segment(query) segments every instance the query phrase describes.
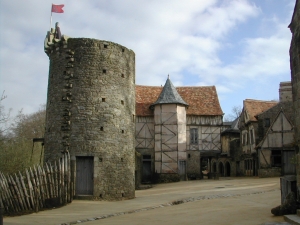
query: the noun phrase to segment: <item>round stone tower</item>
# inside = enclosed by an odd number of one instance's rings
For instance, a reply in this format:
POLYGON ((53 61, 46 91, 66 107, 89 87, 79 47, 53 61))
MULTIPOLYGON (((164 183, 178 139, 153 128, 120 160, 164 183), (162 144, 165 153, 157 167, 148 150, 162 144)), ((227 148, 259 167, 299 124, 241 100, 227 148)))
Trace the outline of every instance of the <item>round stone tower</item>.
POLYGON ((106 41, 83 38, 68 38, 64 37, 60 40, 54 39, 48 34, 45 43, 45 51, 49 57, 50 61, 47 102, 46 126, 44 146, 45 150, 45 161, 52 161, 60 157, 62 151, 70 151, 73 168, 73 180, 75 184, 75 196, 90 196, 95 199, 116 200, 134 198, 135 188, 134 174, 135 168, 134 152, 135 128, 135 56, 134 52, 118 44, 106 41))

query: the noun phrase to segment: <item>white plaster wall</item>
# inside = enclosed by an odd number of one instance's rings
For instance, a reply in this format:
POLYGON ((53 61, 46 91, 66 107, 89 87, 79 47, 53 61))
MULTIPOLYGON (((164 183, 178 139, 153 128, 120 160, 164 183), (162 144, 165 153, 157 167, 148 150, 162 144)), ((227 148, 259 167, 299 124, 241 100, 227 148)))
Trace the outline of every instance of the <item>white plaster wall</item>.
POLYGON ((271 164, 270 160, 271 158, 271 151, 268 149, 261 149, 259 152, 259 160, 260 168, 269 167, 271 164))

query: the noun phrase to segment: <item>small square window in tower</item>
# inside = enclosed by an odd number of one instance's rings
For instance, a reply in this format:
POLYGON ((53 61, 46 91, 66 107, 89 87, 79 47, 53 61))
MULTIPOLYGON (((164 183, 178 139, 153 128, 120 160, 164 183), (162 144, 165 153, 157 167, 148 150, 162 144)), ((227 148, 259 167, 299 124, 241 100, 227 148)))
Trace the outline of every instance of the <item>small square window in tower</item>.
POLYGON ((191 128, 190 131, 190 144, 198 144, 198 129, 196 128, 191 128))

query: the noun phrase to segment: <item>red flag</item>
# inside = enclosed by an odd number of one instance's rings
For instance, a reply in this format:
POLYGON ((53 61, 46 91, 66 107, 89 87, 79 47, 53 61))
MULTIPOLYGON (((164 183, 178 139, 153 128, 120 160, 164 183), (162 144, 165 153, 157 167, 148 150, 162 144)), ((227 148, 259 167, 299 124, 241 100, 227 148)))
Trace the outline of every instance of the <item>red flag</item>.
POLYGON ((64 6, 64 4, 58 5, 52 4, 52 11, 50 12, 59 13, 64 13, 63 9, 62 9, 64 6))

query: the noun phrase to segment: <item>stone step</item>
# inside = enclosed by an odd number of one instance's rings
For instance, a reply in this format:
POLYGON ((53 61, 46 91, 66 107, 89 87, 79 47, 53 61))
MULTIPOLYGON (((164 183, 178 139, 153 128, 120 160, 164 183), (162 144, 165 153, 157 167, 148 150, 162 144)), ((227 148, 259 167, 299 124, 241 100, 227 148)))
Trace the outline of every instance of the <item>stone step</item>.
POLYGON ((295 214, 291 215, 285 215, 284 217, 285 221, 286 221, 291 224, 294 225, 300 225, 300 216, 299 216, 295 214))
POLYGON ((300 209, 297 209, 297 215, 300 216, 300 209))

